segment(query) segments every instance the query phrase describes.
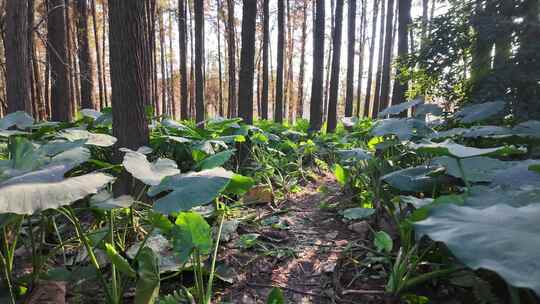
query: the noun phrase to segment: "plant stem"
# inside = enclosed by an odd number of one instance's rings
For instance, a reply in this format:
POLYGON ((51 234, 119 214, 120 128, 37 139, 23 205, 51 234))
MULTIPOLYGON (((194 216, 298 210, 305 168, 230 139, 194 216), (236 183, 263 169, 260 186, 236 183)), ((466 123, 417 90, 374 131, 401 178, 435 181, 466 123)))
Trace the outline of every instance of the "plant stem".
POLYGON ((460 158, 457 158, 458 167, 460 171, 460 174, 464 182, 467 189, 467 193, 469 193, 471 188, 470 184, 466 176, 465 172, 463 168, 462 162, 460 158))
POLYGON ((218 230, 216 243, 213 255, 209 277, 207 287, 206 299, 205 304, 210 304, 210 303, 212 296, 213 281, 214 277, 215 268, 218 252, 220 240, 225 215, 221 215, 220 223, 219 226, 218 230))
POLYGON ((13 294, 13 287, 11 281, 11 274, 8 268, 9 268, 6 259, 2 253, 0 251, 0 261, 2 264, 2 268, 3 268, 7 286, 9 291, 10 297, 10 304, 16 304, 14 292, 13 294))
MULTIPOLYGON (((118 303, 118 288, 117 275, 116 268, 114 264, 115 263, 111 263, 112 281, 112 293, 113 301, 114 303, 118 303)), ((111 209, 109 213, 110 242, 113 249, 115 248, 114 231, 114 209, 111 209)))

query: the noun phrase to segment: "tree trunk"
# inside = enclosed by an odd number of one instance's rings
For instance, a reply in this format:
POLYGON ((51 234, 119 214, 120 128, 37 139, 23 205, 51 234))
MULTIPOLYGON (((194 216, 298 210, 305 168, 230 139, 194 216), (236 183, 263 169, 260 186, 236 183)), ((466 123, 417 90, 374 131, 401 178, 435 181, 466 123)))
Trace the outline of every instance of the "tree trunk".
POLYGON ((334 31, 332 67, 330 85, 330 96, 328 110, 328 117, 327 132, 332 133, 335 129, 337 125, 337 112, 338 100, 339 82, 341 51, 341 45, 343 10, 343 0, 336 0, 335 22, 334 31))
POLYGON ((294 115, 295 103, 293 97, 292 87, 293 79, 293 69, 294 47, 294 25, 291 18, 291 11, 290 0, 287 0, 287 56, 288 60, 286 73, 287 77, 285 86, 284 101, 284 106, 287 113, 285 115, 290 123, 294 123, 294 115))
POLYGON ((345 112, 345 117, 351 117, 353 114, 354 84, 354 73, 355 69, 354 65, 355 51, 356 18, 356 0, 348 0, 348 49, 347 64, 346 87, 345 112))
POLYGON ((512 35, 513 29, 511 25, 512 21, 514 6, 514 0, 502 0, 499 8, 496 20, 496 30, 495 47, 494 68, 499 69, 503 68, 507 65, 511 55, 512 51, 512 35))
MULTIPOLYGON (((398 56, 402 58, 408 55, 408 50, 409 46, 408 41, 409 28, 411 24, 411 0, 399 0, 398 3, 398 56)), ((400 81, 401 74, 399 70, 396 73, 396 78, 394 81, 394 85, 392 97, 392 105, 401 103, 405 101, 405 94, 408 89, 408 83, 400 81)))
POLYGON ((219 114, 222 118, 224 115, 223 92, 222 66, 221 45, 221 38, 220 19, 222 15, 221 0, 216 0, 217 9, 216 20, 217 24, 217 28, 218 60, 218 72, 219 90, 218 95, 219 101, 218 99, 219 105, 219 114))
POLYGON ((385 41, 383 67, 382 77, 381 81, 380 106, 380 110, 387 108, 390 104, 389 105, 390 83, 390 76, 392 65, 391 58, 392 60, 392 51, 394 46, 393 39, 393 34, 394 28, 393 24, 394 18, 394 0, 388 0, 387 14, 386 21, 386 28, 385 41))
POLYGON ((322 128, 323 92, 324 60, 324 47, 325 39, 324 35, 325 29, 325 0, 315 0, 315 13, 313 17, 313 25, 314 29, 313 34, 313 60, 312 83, 310 110, 310 131, 313 132, 318 131, 322 128))
POLYGON ((373 77, 373 71, 375 48, 375 41, 376 29, 377 29, 376 25, 378 18, 378 12, 379 0, 373 0, 372 25, 372 31, 370 39, 370 45, 369 50, 370 54, 368 66, 368 76, 367 80, 366 93, 364 107, 364 117, 371 117, 371 112, 375 110, 373 106, 370 110, 371 103, 371 99, 373 88, 372 89, 373 77))
POLYGON ((185 0, 178 0, 178 15, 179 37, 179 58, 180 80, 180 119, 185 120, 189 118, 188 106, 189 98, 187 72, 187 50, 186 43, 187 45, 186 36, 187 32, 185 0))
POLYGON ((165 116, 169 116, 169 107, 167 101, 167 74, 165 62, 165 52, 164 41, 165 39, 163 14, 163 10, 160 8, 158 9, 159 35, 159 41, 160 61, 160 65, 161 79, 160 83, 161 95, 161 113, 165 116))
POLYGON ((372 117, 375 118, 380 110, 380 96, 381 82, 381 78, 383 67, 384 42, 385 26, 385 22, 386 0, 382 0, 381 11, 380 25, 378 53, 377 72, 376 71, 375 86, 374 97, 372 113, 372 117))
POLYGON ((52 82, 51 87, 51 119, 55 121, 71 121, 73 111, 69 90, 69 76, 68 65, 69 61, 67 56, 66 25, 64 6, 64 0, 49 0, 50 6, 48 10, 49 11, 47 27, 48 35, 48 45, 50 58, 52 82))
POLYGON ((330 28, 331 36, 329 41, 329 45, 327 57, 326 71, 326 75, 325 93, 323 108, 323 121, 327 119, 328 113, 329 94, 330 90, 331 66, 332 61, 333 43, 333 34, 335 21, 334 23, 335 9, 334 10, 335 5, 335 0, 330 0, 330 4, 331 10, 330 12, 331 16, 330 21, 331 19, 330 28))
POLYGON ((279 123, 283 123, 283 79, 284 75, 283 68, 284 63, 285 31, 284 4, 284 0, 278 0, 278 30, 277 53, 277 63, 276 90, 276 95, 274 116, 274 120, 279 123))
POLYGON ((236 56, 235 37, 234 14, 234 0, 227 0, 228 18, 227 26, 228 46, 228 72, 229 76, 228 93, 228 118, 237 117, 237 109, 236 86, 236 56))
POLYGON ((169 11, 168 16, 169 50, 169 77, 168 79, 169 83, 168 87, 169 89, 169 93, 171 112, 171 116, 174 120, 177 115, 177 106, 174 92, 174 87, 173 83, 174 77, 173 68, 174 64, 173 39, 173 30, 172 13, 169 11))
POLYGON ((98 80, 99 102, 99 110, 105 107, 104 97, 103 90, 103 75, 102 77, 103 72, 101 54, 97 25, 96 0, 91 0, 92 19, 93 25, 93 30, 95 46, 98 80))
POLYGON ((261 104, 261 119, 266 120, 268 119, 269 97, 269 43, 270 39, 269 18, 269 0, 263 0, 263 30, 262 53, 262 59, 263 63, 262 74, 262 81, 261 104))
POLYGON ((204 77, 203 73, 204 51, 204 0, 195 1, 194 9, 195 23, 195 80, 196 88, 195 97, 196 109, 195 113, 197 123, 202 123, 205 118, 204 89, 204 77))
MULTIPOLYGON (((360 111, 362 107, 361 105, 362 97, 362 87, 364 71, 364 63, 366 38, 367 18, 367 0, 361 0, 362 4, 361 9, 362 9, 361 18, 361 22, 359 31, 360 39, 358 66, 359 66, 357 88, 357 100, 356 117, 360 117, 360 111)), ((365 116, 366 111, 366 108, 362 109, 365 116)))
POLYGON ((251 0, 243 0, 242 36, 241 61, 239 83, 239 90, 238 94, 239 100, 239 105, 238 114, 248 125, 253 123, 253 94, 254 72, 255 42, 257 3, 251 0))
POLYGON ((5 26, 6 24, 6 33, 4 42, 6 59, 6 73, 8 113, 18 111, 25 111, 32 115, 32 102, 30 96, 30 89, 31 85, 30 80, 31 70, 30 61, 28 33, 28 1, 7 1, 5 26))
POLYGON ((303 118, 304 98, 304 91, 305 57, 307 34, 307 12, 308 2, 307 0, 303 0, 302 32, 301 43, 301 53, 299 70, 298 83, 298 89, 297 106, 296 110, 297 114, 297 118, 303 118))
POLYGON ((93 90, 94 84, 93 80, 94 78, 92 66, 92 62, 90 50, 88 28, 88 0, 77 0, 77 30, 78 52, 78 57, 80 69, 81 106, 83 108, 97 109, 93 101, 93 90))
POLYGON ((107 76, 106 69, 107 65, 106 60, 107 59, 106 52, 107 27, 107 7, 105 3, 104 2, 102 6, 103 8, 103 19, 102 17, 103 22, 103 26, 102 45, 101 43, 102 51, 102 55, 103 53, 102 59, 103 75, 102 73, 103 79, 103 88, 104 100, 105 104, 108 108, 112 106, 112 104, 109 100, 107 81, 107 76))

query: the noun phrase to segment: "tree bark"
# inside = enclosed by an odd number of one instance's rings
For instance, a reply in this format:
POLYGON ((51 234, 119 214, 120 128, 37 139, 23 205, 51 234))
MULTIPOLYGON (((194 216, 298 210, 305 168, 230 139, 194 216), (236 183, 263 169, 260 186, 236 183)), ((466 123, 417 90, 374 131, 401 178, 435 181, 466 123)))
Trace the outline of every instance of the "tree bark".
POLYGON ((31 69, 30 62, 28 32, 28 5, 27 1, 7 1, 6 12, 6 33, 4 42, 6 61, 7 106, 7 112, 24 111, 32 115, 32 102, 30 96, 30 75, 31 69))
POLYGON ((94 78, 92 64, 93 66, 90 50, 88 27, 88 0, 77 0, 77 30, 78 52, 78 57, 80 69, 81 106, 83 108, 89 108, 96 109, 93 99, 94 78))
POLYGON ((392 61, 391 63, 392 55, 392 51, 394 46, 393 39, 393 34, 394 28, 393 24, 394 18, 394 0, 388 0, 387 14, 386 21, 386 28, 385 41, 384 52, 383 69, 381 81, 380 106, 380 110, 387 108, 390 104, 389 105, 390 83, 390 74, 392 66, 392 61))
POLYGON ((304 98, 304 92, 305 56, 306 49, 307 31, 307 12, 308 2, 307 0, 303 0, 303 6, 302 10, 303 14, 302 18, 302 26, 301 49, 301 53, 299 70, 298 83, 298 87, 297 106, 296 110, 297 114, 297 118, 303 118, 304 98))
POLYGON ((172 13, 169 11, 168 16, 169 50, 169 77, 168 79, 169 83, 168 87, 169 89, 169 93, 171 112, 171 117, 176 120, 177 106, 175 97, 174 84, 173 86, 174 80, 174 73, 173 68, 174 64, 173 39, 173 30, 172 13))
POLYGON ((69 79, 67 43, 65 12, 63 0, 50 0, 47 28, 48 34, 48 45, 50 57, 52 84, 51 82, 51 119, 55 121, 71 121, 73 110, 72 103, 69 98, 69 79))
POLYGON ((337 125, 337 114, 338 98, 339 84, 341 43, 343 11, 343 0, 337 0, 336 3, 335 19, 333 47, 332 67, 330 85, 330 94, 328 110, 328 115, 327 132, 331 133, 334 132, 337 125))
POLYGON ((180 119, 185 120, 189 118, 188 106, 189 100, 188 82, 187 69, 187 50, 186 43, 187 45, 186 36, 187 31, 185 0, 178 0, 178 15, 179 37, 179 59, 180 81, 180 119))
POLYGON ((324 35, 325 25, 325 0, 315 0, 315 13, 313 17, 314 20, 313 25, 314 29, 313 34, 313 60, 312 83, 310 110, 310 131, 313 132, 318 131, 322 128, 323 104, 323 91, 324 61, 324 47, 325 39, 324 35))
POLYGON ((381 0, 382 4, 380 12, 381 12, 380 25, 379 43, 378 48, 378 53, 377 72, 376 72, 374 97, 372 113, 372 117, 375 118, 380 110, 380 93, 382 76, 383 64, 384 45, 385 23, 386 0, 381 0))
MULTIPOLYGON (((357 98, 356 117, 360 117, 360 111, 362 107, 362 87, 364 71, 364 65, 365 49, 366 39, 367 17, 367 0, 361 0, 362 4, 361 9, 362 11, 361 16, 360 33, 359 48, 359 52, 358 67, 359 65, 357 88, 357 98)), ((366 108, 362 109, 365 116, 366 111, 366 108)))
POLYGON ((279 123, 283 123, 283 79, 284 75, 283 68, 284 63, 285 31, 284 1, 284 0, 278 0, 278 30, 277 53, 277 63, 276 90, 276 95, 274 116, 274 120, 279 123))
POLYGON ((160 80, 161 98, 161 113, 165 116, 169 116, 169 106, 167 98, 167 74, 165 60, 165 52, 164 41, 165 39, 163 13, 163 11, 160 7, 158 10, 159 34, 159 42, 160 62, 161 82, 160 80))
POLYGON ((356 0, 348 0, 348 48, 347 63, 346 86, 345 113, 345 117, 351 117, 353 114, 354 84, 354 73, 355 69, 354 65, 355 53, 355 45, 356 23, 356 0))
POLYGON ((284 106, 286 113, 285 115, 290 123, 294 123, 294 118, 295 102, 293 98, 292 86, 293 80, 293 74, 294 42, 294 25, 292 21, 291 15, 291 11, 290 0, 287 0, 287 9, 286 7, 287 15, 287 66, 286 75, 287 75, 285 87, 284 98, 284 106))
POLYGON ((103 78, 102 74, 103 74, 102 60, 101 55, 102 57, 99 41, 99 37, 98 32, 97 23, 96 0, 91 0, 92 19, 93 23, 93 29, 95 48, 96 55, 97 71, 98 80, 99 100, 99 109, 103 109, 106 105, 105 105, 103 89, 103 78))
POLYGON ((372 30, 370 40, 370 45, 369 50, 370 54, 368 66, 368 76, 367 80, 366 93, 364 107, 364 117, 370 117, 373 110, 374 112, 374 107, 370 109, 371 103, 371 98, 373 89, 372 85, 373 81, 373 69, 374 61, 375 45, 376 25, 378 18, 378 12, 379 0, 373 0, 372 25, 372 30))
MULTIPOLYGON (((402 58, 408 55, 408 51, 409 45, 408 40, 409 28, 411 24, 411 0, 399 0, 398 5, 398 56, 402 58)), ((408 83, 400 81, 401 74, 399 69, 396 74, 396 78, 394 81, 394 85, 392 97, 392 105, 401 103, 405 101, 405 94, 408 89, 408 83)))
POLYGON ((195 23, 195 80, 196 86, 195 97, 196 109, 195 113, 197 123, 202 123, 205 118, 204 89, 204 77, 203 73, 204 51, 204 0, 195 1, 194 9, 195 23))
POLYGON ((239 84, 239 91, 238 95, 239 99, 239 105, 238 114, 248 125, 253 123, 253 91, 255 59, 255 39, 257 7, 257 2, 250 0, 243 0, 242 36, 241 61, 239 84))
POLYGON ((222 66, 221 45, 221 38, 220 19, 222 14, 221 4, 221 0, 216 0, 217 10, 216 18, 217 26, 217 31, 218 57, 218 72, 219 90, 218 95, 219 101, 218 99, 219 107, 219 114, 222 118, 224 115, 223 92, 222 66))
POLYGON ((262 82, 261 105, 261 119, 266 120, 268 119, 269 97, 269 43, 270 39, 269 16, 269 0, 263 0, 263 30, 262 53, 262 59, 263 63, 262 74, 262 82))
POLYGON ((228 44, 228 72, 229 76, 228 93, 228 118, 237 117, 237 109, 236 86, 236 53, 235 38, 234 15, 234 0, 227 0, 228 18, 227 26, 228 44))

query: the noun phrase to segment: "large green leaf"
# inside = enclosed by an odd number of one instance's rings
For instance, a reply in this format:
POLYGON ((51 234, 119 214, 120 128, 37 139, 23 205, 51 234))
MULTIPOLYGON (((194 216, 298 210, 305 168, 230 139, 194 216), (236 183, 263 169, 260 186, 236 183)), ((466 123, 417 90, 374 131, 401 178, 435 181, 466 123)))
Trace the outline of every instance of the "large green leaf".
POLYGON ((177 164, 173 160, 161 158, 152 163, 148 162, 146 155, 142 154, 143 153, 128 150, 124 150, 126 152, 122 163, 126 171, 128 171, 131 175, 147 185, 154 186, 158 185, 164 177, 174 175, 180 173, 180 169, 177 169, 177 164))
POLYGON ((534 120, 530 120, 521 123, 515 126, 512 130, 515 135, 523 137, 538 138, 540 138, 540 121, 534 120))
POLYGON ((540 160, 525 160, 523 161, 516 161, 512 162, 513 166, 500 170, 496 171, 492 181, 494 185, 498 185, 507 188, 523 188, 540 187, 540 174, 528 169, 532 165, 536 165, 540 164, 540 160))
POLYGON ((158 258, 152 250, 148 247, 142 248, 138 257, 138 276, 139 278, 137 282, 134 303, 137 304, 155 304, 159 296, 160 284, 160 275, 158 258))
POLYGON ((178 215, 175 223, 175 227, 172 229, 173 243, 173 247, 179 256, 181 262, 186 263, 194 250, 198 250, 199 253, 204 255, 209 253, 212 247, 211 228, 203 217, 197 213, 193 212, 183 212, 178 215))
POLYGON ((213 169, 213 168, 222 166, 224 164, 231 158, 234 154, 236 150, 232 149, 233 150, 227 150, 217 153, 206 158, 197 164, 197 168, 201 170, 213 169))
POLYGON ((499 126, 494 126, 489 125, 485 126, 475 126, 471 127, 468 131, 463 134, 463 137, 468 138, 490 137, 497 138, 501 138, 508 137, 514 135, 512 130, 508 128, 499 126))
POLYGON ((175 212, 186 211, 197 206, 209 203, 219 195, 226 187, 233 176, 233 173, 222 168, 213 168, 215 169, 205 170, 198 172, 193 172, 165 177, 160 184, 149 188, 148 195, 153 196, 170 190, 171 192, 157 200, 154 206, 155 210, 165 214, 169 214, 175 212))
POLYGON ((377 121, 371 131, 371 136, 378 136, 393 135, 397 136, 401 140, 409 140, 414 137, 424 137, 429 135, 433 133, 433 130, 426 126, 425 122, 418 119, 403 119, 392 118, 388 119, 385 119, 377 121))
POLYGON ((233 174, 230 181, 223 192, 223 193, 228 194, 242 195, 246 193, 254 186, 255 182, 253 178, 245 176, 238 174, 233 174))
POLYGON ((402 191, 411 192, 423 192, 432 190, 437 180, 433 175, 441 171, 444 167, 436 166, 418 166, 392 172, 381 177, 381 179, 393 187, 402 191))
POLYGON ((375 213, 375 209, 369 208, 362 208, 356 207, 358 208, 350 208, 343 211, 343 217, 348 220, 357 220, 366 219, 373 215, 375 213))
POLYGON ((117 252, 113 245, 109 244, 111 243, 105 243, 106 253, 111 261, 116 267, 119 271, 125 274, 130 277, 135 278, 137 274, 136 273, 131 266, 127 260, 117 252))
POLYGON ((522 207, 527 205, 540 203, 540 188, 531 188, 523 190, 517 189, 504 189, 500 187, 486 186, 477 185, 471 188, 468 195, 464 197, 464 205, 475 208, 481 209, 493 206, 497 204, 503 203, 510 206, 517 207, 522 207))
POLYGON ((488 102, 477 104, 475 104, 464 107, 459 111, 454 114, 454 117, 463 123, 467 124, 484 121, 492 118, 502 114, 505 109, 506 105, 505 101, 496 101, 492 102, 488 102))
POLYGON ((411 101, 400 103, 389 107, 385 109, 378 114, 378 117, 381 118, 391 115, 396 115, 401 113, 413 107, 421 104, 424 102, 422 98, 418 98, 411 101))
POLYGON ((443 111, 443 110, 439 105, 431 103, 427 103, 425 104, 421 104, 417 106, 414 112, 414 116, 417 117, 421 117, 426 115, 429 114, 436 116, 442 115, 443 111))
POLYGON ((15 126, 19 129, 23 130, 33 125, 34 121, 34 119, 29 115, 25 112, 21 111, 17 111, 9 114, 0 119, 0 130, 5 130, 15 126))
MULTIPOLYGON (((468 181, 473 182, 491 182, 495 176, 498 170, 503 170, 511 167, 516 164, 513 162, 507 162, 492 158, 479 156, 480 157, 474 157, 463 159, 461 160, 464 173, 468 181)), ((438 165, 445 166, 447 174, 457 178, 463 179, 458 163, 458 159, 448 156, 443 156, 432 159, 432 163, 438 165)))
POLYGON ((483 268, 495 271, 510 284, 518 287, 531 288, 540 296, 540 259, 535 258, 540 250, 540 226, 538 222, 540 215, 540 204, 534 204, 519 208, 515 208, 507 205, 499 204, 481 210, 469 207, 463 207, 449 204, 440 206, 432 209, 429 218, 414 225, 418 236, 427 235, 433 240, 444 242, 458 259, 469 267, 475 269, 483 268))
POLYGON ((117 139, 111 135, 98 133, 92 133, 86 130, 73 128, 74 129, 67 129, 60 132, 57 137, 66 139, 70 141, 75 141, 83 139, 87 140, 85 144, 90 145, 104 147, 108 147, 113 145, 116 143, 117 139))
POLYGON ((466 158, 484 155, 492 154, 496 154, 505 150, 505 147, 487 148, 477 148, 464 146, 456 143, 450 140, 445 140, 444 142, 438 143, 434 143, 432 142, 416 144, 412 143, 410 145, 412 148, 418 151, 435 155, 444 156, 442 155, 458 158, 466 158))
POLYGON ((372 154, 366 150, 359 148, 354 148, 352 149, 346 149, 338 150, 337 153, 340 157, 341 160, 348 161, 360 161, 367 160, 372 158, 372 154))
POLYGON ((0 213, 32 214, 39 211, 58 207, 70 204, 91 194, 95 193, 113 180, 113 177, 107 175, 102 173, 93 173, 64 179, 64 174, 73 167, 69 164, 55 165, 36 171, 24 174, 7 180, 0 184, 0 213))

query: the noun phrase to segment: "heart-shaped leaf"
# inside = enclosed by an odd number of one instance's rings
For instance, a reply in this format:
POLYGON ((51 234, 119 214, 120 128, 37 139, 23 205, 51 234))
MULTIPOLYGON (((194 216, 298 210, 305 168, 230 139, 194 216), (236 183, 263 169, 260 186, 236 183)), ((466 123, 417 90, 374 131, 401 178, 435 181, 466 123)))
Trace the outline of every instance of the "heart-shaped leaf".
POLYGON ((198 250, 200 254, 204 255, 209 253, 212 247, 212 240, 210 227, 204 218, 197 213, 191 212, 183 212, 178 215, 175 223, 175 227, 172 229, 173 241, 173 246, 180 258, 181 262, 186 263, 194 250, 198 250))
POLYGON ((418 98, 411 101, 400 103, 389 107, 380 112, 379 111, 378 117, 381 118, 391 115, 396 115, 401 113, 415 106, 419 105, 423 103, 423 98, 418 98))
POLYGON ((217 153, 206 158, 197 164, 197 168, 201 170, 213 169, 213 168, 222 166, 224 164, 231 158, 234 154, 236 150, 234 149, 232 150, 227 150, 217 153))
POLYGON ((493 102, 488 102, 466 106, 459 111, 454 114, 454 117, 463 123, 467 124, 479 122, 487 120, 496 116, 503 113, 503 112, 507 104, 503 101, 495 101, 493 102))
POLYGON ((16 126, 18 129, 23 130, 33 125, 34 121, 34 119, 29 115, 25 112, 21 111, 17 111, 9 114, 0 119, 0 130, 6 130, 14 126, 16 126))
POLYGON ((180 173, 180 169, 177 169, 177 164, 173 160, 161 158, 152 163, 148 162, 146 155, 133 151, 127 151, 124 156, 123 165, 126 170, 136 178, 147 185, 154 186, 158 185, 164 177, 174 175, 180 173))
POLYGON ((457 158, 466 158, 485 155, 491 154, 491 155, 506 151, 505 147, 487 148, 477 148, 464 146, 456 143, 450 140, 445 141, 440 143, 434 143, 432 142, 416 144, 412 143, 410 145, 412 148, 420 152, 441 156, 445 155, 457 158))
POLYGON ((437 166, 420 166, 416 167, 413 167, 400 170, 384 175, 381 179, 389 184, 393 187, 402 191, 411 192, 423 192, 433 190, 434 185, 436 182, 436 178, 431 176, 440 172, 443 167, 437 166))
POLYGON ((70 141, 75 141, 85 139, 87 145, 90 145, 102 147, 108 147, 112 146, 116 143, 117 139, 111 135, 98 133, 93 133, 86 130, 72 128, 74 129, 67 129, 60 132, 57 137, 66 139, 70 141))

